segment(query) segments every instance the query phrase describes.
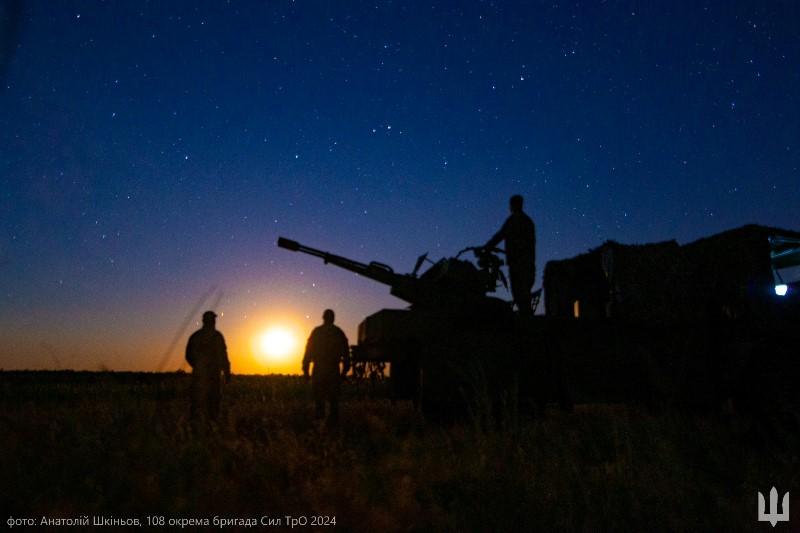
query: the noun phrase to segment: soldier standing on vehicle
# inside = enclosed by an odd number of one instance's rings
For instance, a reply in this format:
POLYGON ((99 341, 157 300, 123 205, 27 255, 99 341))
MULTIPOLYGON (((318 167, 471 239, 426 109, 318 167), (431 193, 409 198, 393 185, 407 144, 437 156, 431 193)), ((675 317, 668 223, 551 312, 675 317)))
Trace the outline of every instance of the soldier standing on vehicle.
POLYGON ((510 198, 510 209, 511 213, 499 231, 485 244, 484 248, 492 249, 501 241, 505 241, 506 260, 509 268, 509 276, 513 300, 519 311, 520 315, 532 315, 531 300, 531 293, 535 280, 536 269, 535 258, 536 237, 534 221, 523 211, 523 196, 515 195, 510 198))
POLYGON ((312 388, 315 404, 315 413, 317 420, 325 417, 325 402, 329 403, 330 408, 328 420, 328 424, 334 427, 338 422, 338 401, 340 381, 347 373, 350 367, 348 339, 340 328, 334 325, 335 314, 332 310, 326 309, 323 314, 323 324, 313 330, 307 342, 305 353, 302 363, 303 376, 309 377, 309 367, 313 362, 312 383, 312 388), (342 366, 340 373, 340 362, 342 366))
POLYGON ((190 336, 186 349, 186 360, 192 368, 191 408, 192 418, 195 419, 199 416, 204 416, 210 420, 217 420, 220 411, 222 380, 223 375, 227 384, 230 380, 230 364, 223 335, 215 329, 217 315, 212 311, 206 311, 202 317, 203 327, 190 336))

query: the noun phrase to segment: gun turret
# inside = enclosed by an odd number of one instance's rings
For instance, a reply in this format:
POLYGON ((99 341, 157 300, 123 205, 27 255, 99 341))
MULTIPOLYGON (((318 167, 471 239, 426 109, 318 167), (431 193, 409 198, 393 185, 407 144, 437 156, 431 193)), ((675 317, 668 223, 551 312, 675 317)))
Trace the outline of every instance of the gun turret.
POLYGON ((478 269, 470 262, 456 258, 441 259, 417 278, 416 274, 425 258, 424 255, 411 274, 398 274, 388 265, 375 261, 367 264, 303 245, 296 241, 280 237, 277 245, 288 250, 308 254, 323 259, 325 265, 329 263, 389 286, 391 294, 413 305, 448 305, 453 306, 485 297, 487 291, 494 289, 494 282, 485 268, 478 269))

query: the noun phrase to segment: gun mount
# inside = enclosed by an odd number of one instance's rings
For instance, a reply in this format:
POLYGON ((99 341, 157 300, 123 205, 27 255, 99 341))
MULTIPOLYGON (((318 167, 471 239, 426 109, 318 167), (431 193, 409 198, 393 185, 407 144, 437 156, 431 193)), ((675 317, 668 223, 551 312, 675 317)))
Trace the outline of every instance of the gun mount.
POLYGON ((427 253, 419 257, 413 271, 407 274, 398 274, 388 265, 375 261, 364 263, 300 244, 296 241, 280 237, 277 243, 279 247, 321 258, 325 263, 334 265, 390 287, 390 293, 416 307, 452 307, 479 303, 487 297, 487 293, 495 290, 499 284, 506 285, 505 277, 499 267, 504 263, 495 253, 501 250, 486 251, 479 247, 469 247, 462 250, 454 257, 440 259, 419 276, 418 272, 427 259, 427 253), (462 254, 470 251, 474 253, 478 263, 477 268, 472 262, 459 258, 462 254))
POLYGON ((411 305, 409 309, 383 309, 368 316, 358 325, 358 343, 350 348, 354 375, 368 375, 373 367, 381 370, 389 362, 392 397, 396 399, 410 399, 426 408, 449 412, 461 410, 451 406, 463 397, 459 391, 468 386, 463 377, 454 377, 450 365, 474 368, 476 359, 482 364, 488 360, 502 368, 504 357, 525 351, 507 349, 515 336, 509 332, 515 321, 510 302, 488 295, 507 282, 501 270, 503 262, 497 255, 501 250, 486 250, 481 247, 466 247, 453 257, 430 261, 425 253, 419 257, 411 273, 398 274, 388 265, 376 261, 365 263, 306 246, 287 238, 278 238, 279 247, 321 258, 325 263, 334 265, 390 287, 390 293, 411 305), (473 252, 476 264, 460 257, 466 252, 473 252), (423 402, 423 380, 425 384, 425 398, 423 402), (420 273, 426 263, 430 265, 420 273))

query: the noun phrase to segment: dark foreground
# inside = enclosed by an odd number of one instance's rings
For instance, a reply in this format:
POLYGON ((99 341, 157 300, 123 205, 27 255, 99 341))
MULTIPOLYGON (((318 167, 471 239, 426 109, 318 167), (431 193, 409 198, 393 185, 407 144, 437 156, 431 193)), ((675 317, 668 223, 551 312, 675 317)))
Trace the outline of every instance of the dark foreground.
POLYGON ((223 421, 218 428, 198 433, 189 424, 186 398, 189 376, 173 374, 63 373, 0 372, 0 506, 3 524, 15 530, 40 531, 42 519, 75 519, 78 526, 58 525, 53 530, 112 530, 113 526, 91 526, 96 517, 139 521, 142 530, 181 530, 191 518, 219 530, 263 531, 296 525, 295 529, 316 530, 337 530, 370 531, 583 531, 774 530, 756 519, 757 491, 792 491, 793 520, 774 531, 800 527, 800 441, 798 416, 756 417, 719 412, 664 412, 657 415, 622 406, 579 406, 570 414, 548 409, 535 418, 509 411, 503 429, 486 428, 478 411, 463 423, 445 426, 426 423, 407 405, 370 397, 367 388, 346 387, 340 429, 331 432, 314 423, 306 385, 301 378, 236 376, 226 390, 223 421), (36 526, 26 526, 18 519, 35 520, 36 526), (227 521, 215 528, 214 518, 227 521))

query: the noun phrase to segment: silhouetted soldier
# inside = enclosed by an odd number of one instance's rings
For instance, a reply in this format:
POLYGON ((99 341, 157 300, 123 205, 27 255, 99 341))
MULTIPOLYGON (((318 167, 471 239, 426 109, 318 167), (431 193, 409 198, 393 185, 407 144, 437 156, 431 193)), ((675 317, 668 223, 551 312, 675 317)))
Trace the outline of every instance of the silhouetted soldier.
POLYGON ((194 418, 201 414, 212 420, 216 420, 219 414, 221 398, 222 377, 223 373, 227 384, 230 380, 230 368, 225 341, 223 335, 215 329, 217 315, 212 311, 206 311, 202 316, 203 327, 191 335, 188 341, 186 349, 186 359, 192 368, 191 411, 194 418))
POLYGON ((509 273, 512 296, 521 316, 532 314, 531 301, 531 291, 534 285, 536 272, 535 255, 536 239, 534 222, 523 210, 523 196, 515 195, 510 198, 510 209, 511 213, 499 231, 483 246, 488 249, 494 248, 500 241, 505 240, 505 250, 509 273))
POLYGON ((326 400, 330 405, 330 409, 328 423, 334 426, 338 421, 338 399, 340 382, 341 378, 347 374, 350 366, 348 341, 343 331, 338 327, 334 325, 335 314, 332 310, 328 309, 323 312, 323 324, 315 328, 308 339, 302 366, 304 376, 309 377, 309 367, 313 362, 312 383, 312 390, 315 402, 316 418, 320 419, 325 416, 325 406, 326 400), (340 372, 340 360, 343 364, 340 372))

